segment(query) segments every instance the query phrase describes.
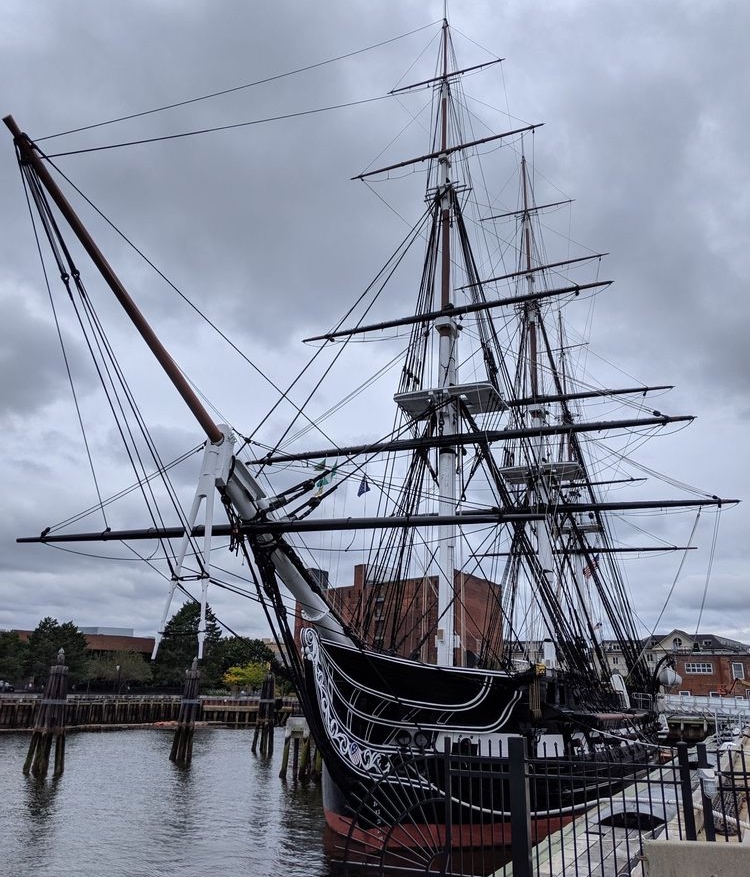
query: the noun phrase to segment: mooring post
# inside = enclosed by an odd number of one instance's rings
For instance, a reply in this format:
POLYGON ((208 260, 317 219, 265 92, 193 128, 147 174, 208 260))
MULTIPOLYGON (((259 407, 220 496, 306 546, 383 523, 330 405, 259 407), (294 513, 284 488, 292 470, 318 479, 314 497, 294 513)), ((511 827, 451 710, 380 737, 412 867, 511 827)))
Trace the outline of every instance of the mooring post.
POLYGON ((270 757, 273 753, 273 739, 275 723, 275 679, 269 667, 267 674, 262 685, 251 752, 256 753, 258 740, 260 735, 261 756, 270 757))
POLYGON ((323 763, 322 754, 318 748, 313 744, 314 755, 312 761, 312 767, 310 773, 310 778, 314 781, 319 781, 322 775, 323 763))
POLYGON ((279 775, 280 778, 286 780, 290 750, 290 746, 293 754, 293 763, 292 772, 293 780, 297 781, 299 772, 300 752, 300 742, 309 739, 309 730, 305 718, 300 716, 289 716, 285 729, 285 738, 281 769, 279 775))
POLYGON ((51 666, 42 698, 38 703, 32 736, 22 772, 27 775, 31 772, 36 778, 43 778, 47 775, 52 742, 55 741, 55 756, 53 777, 61 775, 64 770, 65 744, 65 717, 68 681, 68 668, 65 664, 64 651, 61 647, 57 655, 56 664, 51 666))
POLYGON ((299 765, 297 773, 297 778, 301 781, 307 781, 310 775, 311 759, 311 737, 309 731, 303 740, 299 758, 299 765))
POLYGON ((173 740, 169 759, 180 766, 189 766, 192 756, 194 728, 200 704, 199 698, 200 672, 197 666, 197 658, 194 658, 190 669, 186 671, 186 678, 177 727, 173 740))

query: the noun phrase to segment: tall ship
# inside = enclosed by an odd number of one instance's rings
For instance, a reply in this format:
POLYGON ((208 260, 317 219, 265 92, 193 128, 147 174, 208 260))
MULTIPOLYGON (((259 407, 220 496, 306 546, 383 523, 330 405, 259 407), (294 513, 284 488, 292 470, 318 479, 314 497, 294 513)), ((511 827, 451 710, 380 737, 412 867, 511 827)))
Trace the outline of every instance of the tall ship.
MULTIPOLYGON (((659 692, 675 680, 667 665, 648 663, 621 565, 624 554, 643 558, 692 547, 650 537, 640 526, 636 543, 623 536, 621 522, 632 514, 724 507, 735 501, 704 493, 645 493, 648 470, 633 458, 644 439, 693 419, 657 411, 653 398, 671 389, 663 385, 602 385, 584 366, 580 308, 610 284, 599 277, 603 255, 590 250, 556 253, 542 242, 546 217, 565 207, 562 199, 538 199, 532 144, 537 125, 516 125, 505 131, 480 131, 468 114, 463 81, 490 72, 496 62, 459 67, 447 21, 442 24, 434 74, 397 91, 431 91, 430 138, 421 154, 358 175, 368 182, 423 172, 427 182, 419 217, 381 269, 334 326, 306 339, 313 354, 279 398, 295 397, 296 412, 272 439, 259 440, 217 421, 161 342, 71 207, 40 148, 7 116, 22 172, 70 294, 91 308, 65 238, 74 233, 205 432, 204 462, 193 501, 175 523, 154 515, 149 526, 75 533, 51 527, 27 542, 158 541, 172 559, 170 591, 197 586, 201 608, 200 659, 209 583, 218 581, 215 540, 241 556, 253 593, 266 612, 325 765, 324 796, 327 823, 340 835, 397 848, 413 844, 420 831, 459 825, 450 838, 457 845, 510 842, 510 814, 502 771, 445 789, 445 754, 501 761, 519 740, 532 757, 577 764, 571 783, 531 782, 531 819, 559 825, 603 792, 597 765, 619 765, 606 782, 628 776, 658 756, 659 692), (385 352, 371 375, 363 373, 377 341, 385 352), (363 411, 388 418, 381 429, 362 424, 363 411), (344 402, 357 411, 347 433, 339 412, 344 402), (501 181, 503 198, 491 197, 488 186, 501 181), (387 378, 397 373, 396 387, 383 391, 387 378)), ((114 354, 98 337, 102 324, 92 318, 80 324, 98 338, 88 348, 102 362, 114 354)), ((170 474, 155 452, 153 469, 138 475, 141 486, 170 474)), ((109 365, 99 370, 112 391, 120 385, 109 365)), ((128 402, 112 409, 118 419, 129 414, 128 402)))

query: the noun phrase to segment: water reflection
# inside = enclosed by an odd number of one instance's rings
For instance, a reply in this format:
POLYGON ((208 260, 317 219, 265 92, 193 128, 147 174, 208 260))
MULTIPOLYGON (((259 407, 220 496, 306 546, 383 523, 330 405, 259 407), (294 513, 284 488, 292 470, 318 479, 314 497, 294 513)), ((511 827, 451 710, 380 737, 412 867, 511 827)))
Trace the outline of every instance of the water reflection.
POLYGON ((30 823, 29 828, 35 831, 43 831, 47 822, 54 817, 55 802, 59 784, 59 778, 39 779, 30 776, 24 777, 25 793, 25 804, 30 823))
POLYGON ((322 843, 323 819, 319 788, 314 784, 286 784, 278 778, 284 731, 278 731, 273 759, 267 761, 250 753, 252 730, 202 729, 196 733, 192 766, 180 769, 169 761, 171 733, 157 730, 136 730, 111 733, 75 733, 68 736, 65 775, 42 783, 21 774, 29 736, 20 734, 0 734, 0 834, 3 838, 2 873, 40 877, 73 873, 80 877, 151 877, 178 874, 182 877, 197 877, 216 872, 238 877, 327 877, 329 870, 322 843))
POLYGON ((22 780, 24 788, 24 803, 25 817, 22 821, 17 839, 21 856, 25 858, 34 849, 43 855, 47 855, 55 840, 56 815, 57 811, 56 804, 59 788, 59 778, 42 779, 24 776, 22 780))

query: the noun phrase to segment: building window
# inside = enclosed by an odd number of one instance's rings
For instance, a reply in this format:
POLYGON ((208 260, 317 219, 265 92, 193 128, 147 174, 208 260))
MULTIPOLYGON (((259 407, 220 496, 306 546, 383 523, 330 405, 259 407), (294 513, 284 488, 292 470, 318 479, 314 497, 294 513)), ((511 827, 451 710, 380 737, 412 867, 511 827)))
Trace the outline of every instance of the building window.
POLYGON ((685 674, 705 675, 709 675, 713 674, 713 664, 709 662, 685 662, 685 674))
POLYGON ((691 694, 690 690, 680 690, 679 693, 680 696, 690 696, 691 694))
POLYGON ((683 643, 681 638, 675 637, 672 641, 672 648, 675 650, 682 648, 683 643))
POLYGON ((646 657, 648 662, 653 662, 654 660, 654 654, 652 653, 647 653, 647 655, 646 657))
POLYGON ((743 663, 737 662, 732 664, 732 679, 744 680, 745 676, 744 666, 743 663))
POLYGON ((616 665, 619 664, 619 657, 615 656, 610 660, 612 660, 612 664, 616 665))

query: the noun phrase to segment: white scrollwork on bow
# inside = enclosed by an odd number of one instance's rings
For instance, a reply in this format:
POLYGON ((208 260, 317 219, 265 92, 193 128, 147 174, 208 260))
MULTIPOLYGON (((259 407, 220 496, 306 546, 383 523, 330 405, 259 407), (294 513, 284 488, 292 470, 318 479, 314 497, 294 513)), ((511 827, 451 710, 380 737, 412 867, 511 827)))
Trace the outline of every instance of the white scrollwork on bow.
POLYGON ((333 705, 334 694, 330 671, 330 665, 324 650, 320 646, 320 642, 317 632, 312 628, 304 628, 300 634, 304 657, 313 665, 315 688, 322 718, 328 736, 341 758, 358 774, 371 778, 385 775, 389 770, 388 758, 383 753, 373 748, 364 741, 355 737, 340 722, 333 705))

